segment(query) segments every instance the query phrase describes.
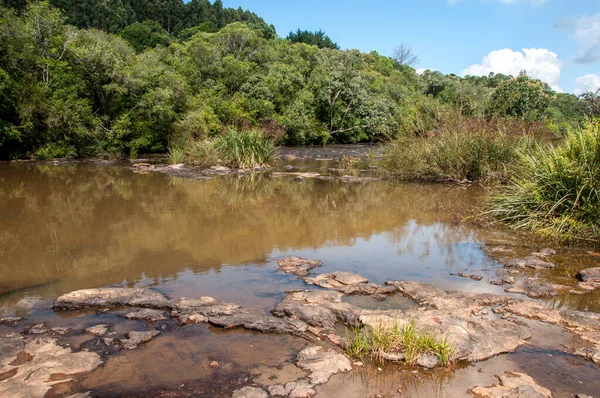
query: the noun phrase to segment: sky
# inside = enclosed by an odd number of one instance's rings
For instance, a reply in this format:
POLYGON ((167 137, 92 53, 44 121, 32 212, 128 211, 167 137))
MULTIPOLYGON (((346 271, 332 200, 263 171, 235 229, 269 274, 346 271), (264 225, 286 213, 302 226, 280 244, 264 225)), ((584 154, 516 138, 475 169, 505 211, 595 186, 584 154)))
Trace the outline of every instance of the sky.
POLYGON ((517 75, 520 70, 526 70, 530 76, 543 80, 556 90, 578 94, 600 88, 600 0, 400 0, 392 1, 314 0, 293 1, 285 0, 223 0, 224 6, 251 10, 275 26, 279 35, 284 36, 296 29, 323 30, 344 49, 358 49, 364 52, 376 51, 381 54, 390 56, 397 45, 407 43, 419 57, 418 71, 429 69, 460 75, 486 75, 491 72, 517 75))

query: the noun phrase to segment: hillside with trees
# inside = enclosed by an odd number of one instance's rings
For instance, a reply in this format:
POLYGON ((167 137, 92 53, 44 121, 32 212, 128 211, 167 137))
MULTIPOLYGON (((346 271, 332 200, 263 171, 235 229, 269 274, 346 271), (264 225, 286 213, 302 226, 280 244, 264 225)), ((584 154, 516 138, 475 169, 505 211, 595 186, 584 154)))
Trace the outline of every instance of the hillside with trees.
POLYGON ((554 92, 548 85, 523 75, 513 77, 500 75, 462 77, 427 71, 420 76, 399 52, 395 57, 340 49, 324 32, 297 31, 285 39, 278 37, 273 26, 248 10, 224 8, 221 1, 193 0, 187 3, 180 0, 31 1, 5 0, 0 14, 0 159, 113 156, 135 156, 140 153, 161 152, 189 141, 218 136, 230 128, 257 129, 277 144, 314 144, 388 141, 396 138, 432 136, 460 122, 509 129, 515 134, 543 134, 559 138, 583 123, 588 116, 599 113, 597 92, 580 96, 554 92))

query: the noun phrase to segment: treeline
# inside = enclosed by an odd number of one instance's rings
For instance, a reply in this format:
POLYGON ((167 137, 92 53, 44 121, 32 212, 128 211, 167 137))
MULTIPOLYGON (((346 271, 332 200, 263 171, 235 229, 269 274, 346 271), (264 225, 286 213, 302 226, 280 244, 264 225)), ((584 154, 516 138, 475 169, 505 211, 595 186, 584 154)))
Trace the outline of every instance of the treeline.
POLYGON ((455 119, 510 120, 510 126, 520 126, 524 133, 541 130, 559 136, 582 123, 590 113, 598 112, 596 94, 581 97, 553 92, 546 84, 521 76, 458 77, 429 71, 419 76, 412 67, 374 52, 367 54, 354 50, 340 51, 323 32, 295 32, 288 40, 276 37, 275 30, 252 12, 224 8, 219 1, 127 1, 6 1, 0 14, 0 158, 119 156, 133 156, 142 152, 160 152, 189 141, 220 135, 231 127, 257 129, 280 144, 314 144, 387 140, 402 136, 422 136, 435 133, 455 119))

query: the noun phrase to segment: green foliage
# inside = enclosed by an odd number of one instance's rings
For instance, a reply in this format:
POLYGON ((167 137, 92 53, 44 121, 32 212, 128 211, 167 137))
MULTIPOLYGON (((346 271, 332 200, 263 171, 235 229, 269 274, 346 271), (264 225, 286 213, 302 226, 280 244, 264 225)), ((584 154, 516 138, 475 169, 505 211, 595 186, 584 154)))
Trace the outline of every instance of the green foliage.
POLYGON ((294 43, 303 43, 316 46, 322 48, 339 49, 339 45, 331 40, 330 36, 327 36, 325 32, 321 30, 315 31, 301 30, 299 29, 295 32, 290 32, 286 39, 294 43))
POLYGON ((184 149, 179 147, 173 147, 168 149, 168 155, 169 163, 172 164, 180 164, 185 162, 186 158, 186 154, 184 149))
POLYGON ((443 127, 446 114, 455 114, 466 120, 479 120, 487 114, 491 120, 521 118, 528 132, 542 124, 558 136, 578 127, 588 115, 596 113, 597 95, 589 93, 582 97, 551 93, 544 84, 524 76, 516 78, 500 75, 462 78, 430 71, 418 76, 413 69, 375 52, 365 54, 356 50, 338 51, 323 32, 297 32, 288 40, 278 39, 272 26, 248 11, 225 8, 220 1, 194 0, 184 3, 180 0, 91 1, 54 0, 25 2, 23 6, 13 2, 15 9, 0 8, 0 159, 29 158, 38 152, 77 157, 104 155, 135 156, 140 153, 158 152, 221 135, 230 129, 259 130, 278 144, 312 144, 369 142, 436 135, 443 127), (544 93, 539 101, 528 94, 540 92, 544 93), (45 148, 70 148, 62 152, 45 148))
POLYGON ((170 44, 171 38, 169 34, 162 28, 158 22, 149 20, 141 23, 140 22, 136 22, 128 26, 121 31, 120 35, 129 42, 129 43, 138 53, 149 48, 153 48, 159 45, 167 46, 170 44))
POLYGON ((521 73, 517 78, 506 80, 501 83, 493 94, 488 107, 488 114, 494 116, 498 116, 502 117, 507 116, 520 118, 528 122, 540 121, 544 119, 552 98, 547 84, 534 80, 528 78, 525 73, 521 73))
POLYGON ((494 199, 490 213, 514 228, 534 230, 542 234, 564 240, 587 240, 600 244, 600 120, 588 122, 581 130, 569 133, 565 140, 556 146, 541 145, 523 152, 517 173, 511 185, 494 199))
POLYGON ((189 142, 186 147, 187 156, 190 162, 197 165, 207 167, 217 165, 219 162, 219 153, 217 149, 215 140, 211 139, 205 139, 201 140, 194 140, 189 142))
POLYGON ((231 129, 217 138, 215 144, 216 149, 226 165, 237 168, 250 168, 268 165, 274 161, 276 150, 272 142, 267 139, 257 130, 242 132, 231 129))
POLYGON ((393 325, 382 325, 378 327, 366 327, 354 330, 354 335, 348 343, 346 350, 350 356, 361 358, 369 354, 376 360, 384 361, 386 354, 404 355, 404 364, 411 365, 415 364, 420 355, 424 353, 438 355, 440 365, 447 365, 454 360, 454 350, 446 340, 437 338, 434 333, 418 329, 413 319, 405 322, 399 321, 393 325))
POLYGON ((380 165, 381 171, 391 177, 403 180, 416 180, 446 182, 478 181, 487 183, 507 181, 511 175, 511 163, 517 159, 518 148, 527 140, 520 137, 509 136, 503 130, 504 126, 514 132, 516 125, 506 126, 481 119, 453 120, 445 120, 445 125, 436 134, 420 137, 402 137, 393 142, 387 147, 380 165))

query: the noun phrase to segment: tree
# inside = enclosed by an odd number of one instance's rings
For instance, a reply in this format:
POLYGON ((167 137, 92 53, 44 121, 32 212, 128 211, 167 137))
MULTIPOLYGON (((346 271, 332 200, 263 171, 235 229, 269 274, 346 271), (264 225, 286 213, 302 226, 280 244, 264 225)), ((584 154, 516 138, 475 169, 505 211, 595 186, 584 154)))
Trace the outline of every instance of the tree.
POLYGON ((398 65, 403 65, 411 67, 415 67, 419 62, 419 57, 415 54, 410 46, 406 43, 402 43, 394 49, 392 57, 398 65))
POLYGON ((586 114, 592 117, 600 117, 600 88, 595 92, 587 92, 581 95, 580 98, 583 104, 586 114))
POLYGON ((294 43, 304 43, 317 46, 317 47, 322 48, 339 49, 339 45, 331 40, 326 34, 323 30, 314 31, 302 30, 299 29, 295 32, 290 32, 286 39, 294 43))
POLYGON ((496 89, 493 94, 488 105, 487 113, 491 116, 498 116, 503 117, 507 116, 519 118, 528 123, 532 123, 537 121, 541 121, 547 116, 546 112, 550 104, 551 98, 551 90, 547 84, 540 81, 529 78, 523 70, 518 77, 503 81, 496 89))
POLYGON ((158 22, 148 20, 141 23, 137 22, 126 27, 120 34, 125 39, 126 39, 137 52, 141 52, 148 48, 153 48, 160 44, 167 47, 170 43, 171 37, 161 26, 158 22))

